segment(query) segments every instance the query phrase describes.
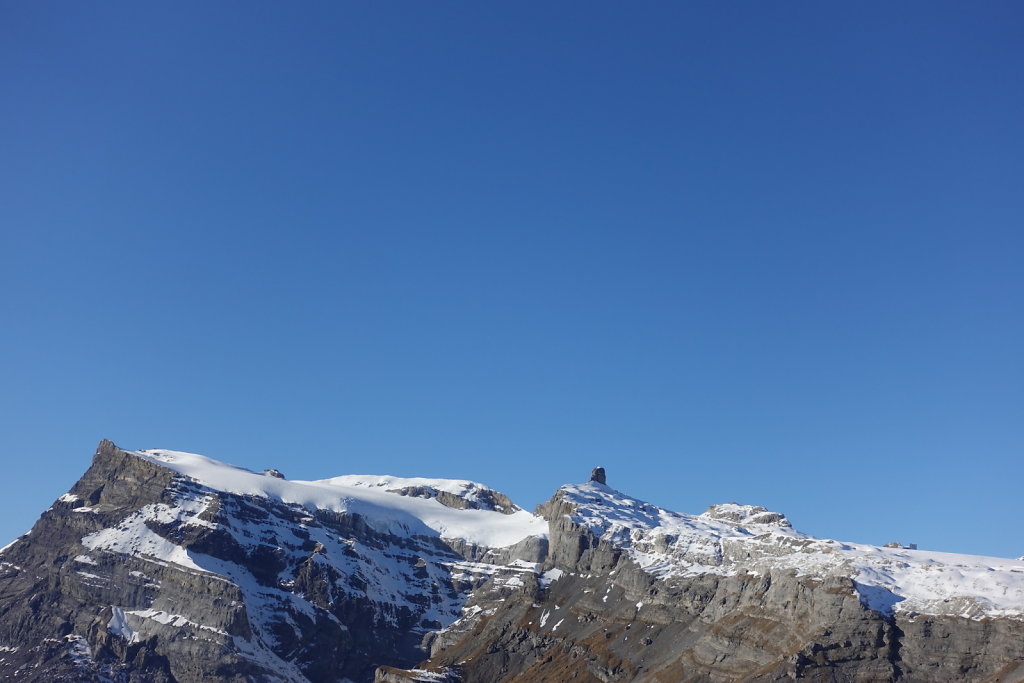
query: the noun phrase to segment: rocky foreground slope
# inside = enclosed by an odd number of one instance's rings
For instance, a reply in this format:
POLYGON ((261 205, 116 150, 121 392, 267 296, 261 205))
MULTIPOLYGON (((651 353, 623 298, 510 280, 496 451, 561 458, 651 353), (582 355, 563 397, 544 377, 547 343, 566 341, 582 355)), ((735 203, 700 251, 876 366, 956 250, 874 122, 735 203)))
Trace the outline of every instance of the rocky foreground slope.
POLYGON ((467 481, 350 476, 313 482, 288 482, 276 471, 255 473, 195 455, 166 451, 125 451, 104 440, 83 478, 45 512, 30 532, 0 552, 0 679, 45 681, 720 681, 805 679, 819 681, 1024 681, 1024 561, 869 546, 811 538, 794 530, 783 515, 752 506, 719 505, 698 516, 674 514, 607 487, 600 471, 588 483, 563 487, 532 515, 492 489, 467 481))

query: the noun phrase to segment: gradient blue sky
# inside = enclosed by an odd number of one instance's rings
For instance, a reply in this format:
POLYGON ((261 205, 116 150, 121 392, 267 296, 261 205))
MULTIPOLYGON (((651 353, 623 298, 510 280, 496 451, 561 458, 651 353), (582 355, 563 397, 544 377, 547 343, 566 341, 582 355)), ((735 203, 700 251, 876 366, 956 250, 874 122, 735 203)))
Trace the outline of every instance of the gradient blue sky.
POLYGON ((614 487, 669 508, 697 514, 712 503, 734 500, 782 510, 805 532, 854 542, 916 541, 922 548, 1007 556, 1024 555, 1024 224, 1024 10, 1018 2, 784 3, 7 3, 0 12, 0 435, 3 441, 0 543, 19 534, 85 470, 99 438, 127 447, 191 450, 255 469, 276 466, 295 479, 367 472, 477 479, 505 491, 529 508, 602 463, 614 487))

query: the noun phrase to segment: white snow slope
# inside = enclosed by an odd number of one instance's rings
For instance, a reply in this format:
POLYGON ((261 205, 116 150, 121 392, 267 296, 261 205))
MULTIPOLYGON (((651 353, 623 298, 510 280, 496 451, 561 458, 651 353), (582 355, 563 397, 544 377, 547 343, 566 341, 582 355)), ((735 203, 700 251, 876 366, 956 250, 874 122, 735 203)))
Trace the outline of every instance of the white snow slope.
POLYGON ((461 493, 469 489, 477 490, 487 488, 474 482, 428 479, 407 480, 379 477, 346 477, 317 481, 288 481, 220 462, 201 455, 165 450, 146 450, 134 452, 139 456, 192 478, 207 487, 235 494, 260 496, 313 509, 317 508, 361 514, 376 530, 397 535, 419 534, 438 535, 447 539, 463 539, 471 543, 493 548, 510 546, 530 536, 547 535, 547 525, 545 521, 521 509, 508 515, 488 510, 448 508, 434 499, 402 496, 385 490, 379 480, 386 479, 399 485, 428 484, 439 490, 461 493), (378 481, 372 484, 352 485, 361 480, 378 481))

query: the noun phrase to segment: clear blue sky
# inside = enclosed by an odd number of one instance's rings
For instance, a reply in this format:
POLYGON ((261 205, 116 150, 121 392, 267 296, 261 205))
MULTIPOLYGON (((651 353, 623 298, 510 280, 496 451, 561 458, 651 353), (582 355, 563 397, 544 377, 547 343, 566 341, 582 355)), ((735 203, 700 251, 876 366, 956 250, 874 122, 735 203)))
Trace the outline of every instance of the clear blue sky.
POLYGON ((64 3, 7 3, 0 12, 0 433, 3 441, 0 543, 19 534, 86 469, 99 438, 127 447, 190 450, 255 469, 276 466, 295 479, 367 472, 480 479, 531 507, 602 463, 614 487, 666 507, 696 514, 712 503, 734 500, 782 510, 805 532, 844 540, 917 542, 923 548, 1008 556, 1024 555, 1024 10, 1018 2, 730 3, 64 3))

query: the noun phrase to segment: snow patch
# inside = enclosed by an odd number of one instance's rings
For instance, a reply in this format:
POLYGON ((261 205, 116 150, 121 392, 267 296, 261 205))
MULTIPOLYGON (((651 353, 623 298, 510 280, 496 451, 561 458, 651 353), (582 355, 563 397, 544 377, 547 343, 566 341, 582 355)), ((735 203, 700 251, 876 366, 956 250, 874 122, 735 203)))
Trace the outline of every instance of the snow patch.
POLYGON ((546 589, 555 581, 563 577, 565 573, 562 569, 554 568, 543 573, 539 578, 539 583, 542 589, 546 589))
POLYGON ((67 643, 67 649, 69 657, 74 664, 80 669, 92 669, 94 662, 87 640, 83 636, 76 634, 69 634, 63 638, 67 643))
POLYGON ((112 616, 107 625, 107 631, 129 643, 134 643, 139 641, 138 635, 131 627, 128 623, 126 614, 120 607, 112 606, 112 616))
POLYGON ((497 583, 506 587, 515 588, 522 588, 526 585, 523 580, 517 576, 510 576, 502 582, 498 581, 497 583))
POLYGON ((81 538, 82 545, 91 550, 99 550, 144 557, 165 564, 170 564, 205 573, 205 570, 195 563, 187 550, 160 536, 147 526, 146 519, 160 519, 167 516, 177 516, 189 512, 180 508, 174 508, 161 504, 152 504, 146 506, 123 520, 115 527, 102 529, 81 538))
POLYGON ((150 609, 146 610, 134 610, 124 613, 144 619, 148 619, 164 625, 169 625, 176 628, 180 628, 184 626, 189 626, 193 628, 213 632, 222 635, 228 635, 226 631, 192 621, 184 616, 159 610, 150 609))

